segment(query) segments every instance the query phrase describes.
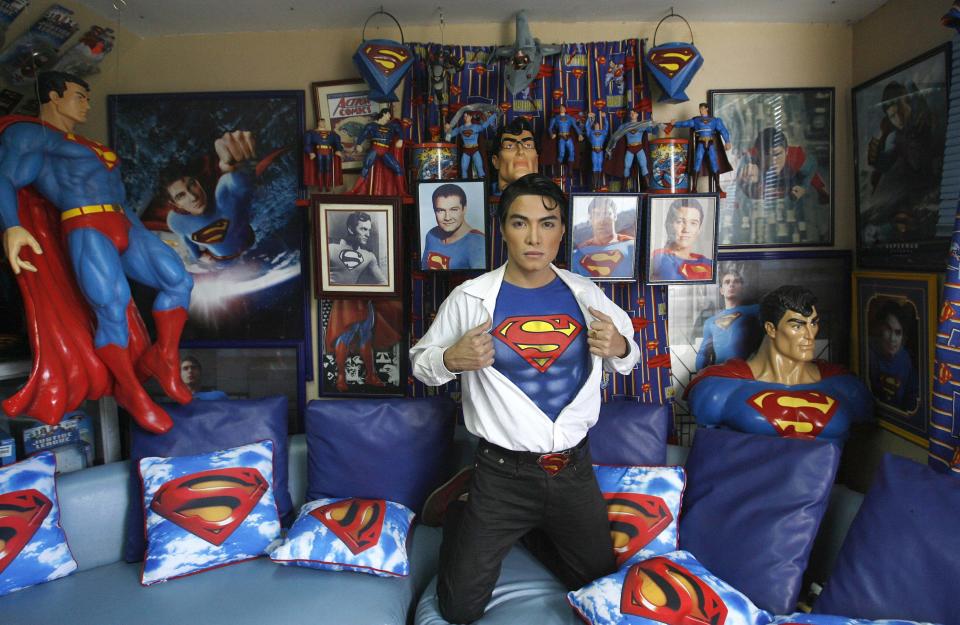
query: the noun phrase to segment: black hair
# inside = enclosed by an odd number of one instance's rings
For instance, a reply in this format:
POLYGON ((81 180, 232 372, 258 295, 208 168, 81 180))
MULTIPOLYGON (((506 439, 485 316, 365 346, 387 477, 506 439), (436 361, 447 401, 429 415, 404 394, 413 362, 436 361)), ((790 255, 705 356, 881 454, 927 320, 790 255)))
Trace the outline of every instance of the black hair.
POLYGON ((534 126, 526 119, 519 116, 499 129, 491 146, 490 153, 491 155, 499 153, 503 136, 506 134, 517 136, 521 135, 525 131, 529 131, 535 140, 534 126))
POLYGON ((45 71, 38 74, 37 79, 37 86, 40 103, 46 103, 50 101, 49 93, 52 91, 62 97, 66 90, 66 84, 71 83, 76 84, 89 91, 90 87, 84 80, 70 73, 59 71, 45 71))
POLYGON ((376 113, 375 117, 375 121, 380 120, 385 114, 389 113, 392 118, 393 112, 389 107, 383 107, 376 113))
POLYGON ((458 184, 446 183, 436 188, 432 195, 432 205, 435 207, 437 199, 443 197, 457 196, 461 202, 461 206, 466 207, 467 205, 467 199, 465 191, 458 184))
POLYGON ((901 305, 892 300, 885 300, 876 312, 873 318, 875 324, 875 328, 879 329, 879 326, 884 323, 888 316, 893 316, 900 324, 902 329, 906 330, 914 320, 910 318, 906 310, 907 304, 901 305))
POLYGON ((559 209, 559 216, 562 224, 566 226, 567 212, 567 199, 561 188, 549 177, 536 173, 531 173, 520 178, 506 187, 501 195, 498 208, 498 218, 501 226, 505 223, 510 207, 517 198, 528 195, 541 196, 544 200, 544 207, 548 210, 559 209))
POLYGON ((754 150, 760 154, 768 155, 772 152, 774 148, 780 147, 786 149, 789 145, 786 135, 780 130, 772 127, 768 127, 763 129, 756 139, 754 145, 754 150))
POLYGON ((202 366, 199 360, 195 357, 191 355, 181 357, 181 367, 184 362, 189 362, 196 366, 197 368, 202 370, 202 366))
POLYGON ((798 313, 805 317, 811 315, 817 302, 817 298, 815 294, 805 287, 794 285, 783 285, 765 294, 760 303, 760 321, 763 326, 768 322, 776 326, 784 315, 791 311, 798 313))
POLYGON ((706 102, 701 102, 699 103, 698 104, 698 110, 700 107, 704 107, 708 109, 709 111, 709 104, 706 102))
POLYGON ((667 231, 668 238, 672 238, 672 234, 670 230, 670 225, 676 218, 677 214, 682 207, 691 207, 697 209, 700 215, 701 227, 704 219, 704 210, 700 201, 695 198, 681 198, 673 201, 668 207, 667 213, 664 221, 664 225, 667 231))
POLYGON ((372 222, 372 217, 367 213, 362 211, 358 211, 349 214, 347 218, 346 225, 347 231, 352 235, 356 235, 356 226, 361 222, 372 222))

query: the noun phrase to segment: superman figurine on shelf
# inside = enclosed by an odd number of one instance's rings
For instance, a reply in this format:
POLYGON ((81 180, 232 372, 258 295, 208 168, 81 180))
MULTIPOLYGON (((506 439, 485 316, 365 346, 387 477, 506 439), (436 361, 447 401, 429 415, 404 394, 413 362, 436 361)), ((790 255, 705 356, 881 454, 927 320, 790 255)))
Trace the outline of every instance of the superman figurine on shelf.
POLYGON ((609 134, 609 123, 601 110, 596 117, 592 112, 588 114, 587 123, 588 128, 586 134, 591 147, 592 175, 593 189, 598 190, 602 188, 602 179, 604 160, 604 150, 606 141, 609 134))
POLYGON ((573 164, 576 156, 576 145, 573 137, 574 133, 582 140, 584 136, 584 131, 576 117, 567 114, 565 105, 561 104, 557 114, 551 118, 548 129, 551 139, 557 140, 557 163, 561 165, 565 162, 573 164))
POLYGON ((305 184, 309 186, 317 186, 324 191, 328 191, 342 184, 342 156, 344 149, 339 134, 330 130, 328 123, 325 119, 319 117, 316 128, 305 133, 304 140, 304 152, 308 157, 313 167, 306 166, 304 170, 305 184))
POLYGON ((732 170, 727 154, 731 147, 729 132, 720 118, 712 117, 707 103, 702 102, 698 105, 700 115, 684 121, 673 121, 665 127, 668 135, 673 127, 691 128, 694 138, 694 152, 693 165, 690 171, 691 192, 696 192, 698 176, 705 171, 708 167, 718 193, 724 196, 719 183, 719 175, 732 170), (704 154, 707 154, 708 162, 704 163, 704 154), (718 134, 722 142, 717 141, 718 134))
POLYGON ((750 433, 793 438, 824 440, 839 445, 845 441, 853 424, 870 420, 873 414, 872 396, 860 379, 840 366, 814 359, 815 340, 820 322, 815 295, 805 287, 782 286, 764 296, 760 304, 760 319, 765 335, 757 352, 746 360, 732 359, 723 364, 707 367, 692 380, 685 393, 691 411, 700 426, 721 427, 750 433))
POLYGON ((459 136, 461 141, 461 160, 460 165, 461 177, 465 179, 470 178, 469 174, 472 165, 475 178, 482 179, 486 176, 483 164, 483 160, 480 150, 479 140, 482 132, 494 125, 497 120, 496 116, 491 114, 481 123, 474 123, 474 114, 471 110, 463 113, 462 122, 456 128, 452 128, 450 124, 445 124, 446 139, 448 142, 459 136))
POLYGON ((367 124, 357 138, 355 150, 360 153, 363 143, 369 139, 370 144, 366 153, 359 178, 350 193, 354 194, 388 196, 407 196, 403 172, 402 157, 403 140, 401 123, 393 118, 390 107, 384 107, 379 112, 374 121, 367 124))
POLYGON ((169 415, 148 396, 140 382, 154 376, 169 397, 186 404, 193 396, 180 377, 179 340, 187 318, 193 281, 176 252, 144 227, 136 213, 124 207, 125 193, 115 152, 74 133, 75 126, 85 121, 90 107, 88 85, 81 78, 62 72, 45 72, 38 76, 40 119, 11 116, 0 119, 0 217, 5 255, 18 280, 24 299, 34 360, 31 376, 23 388, 2 403, 9 416, 26 415, 52 425, 85 400, 112 394, 142 428, 155 433, 167 432, 173 425, 169 415), (158 338, 152 345, 132 298, 127 276, 159 291, 152 310, 158 338))

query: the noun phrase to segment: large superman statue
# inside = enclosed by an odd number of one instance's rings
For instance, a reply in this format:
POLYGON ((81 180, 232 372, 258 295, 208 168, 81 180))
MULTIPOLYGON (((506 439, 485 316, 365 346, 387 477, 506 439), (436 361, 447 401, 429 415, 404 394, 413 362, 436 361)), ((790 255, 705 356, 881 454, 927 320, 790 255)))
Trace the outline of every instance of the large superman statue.
POLYGON ((838 445, 847 439, 851 424, 871 419, 873 414, 872 397, 861 380, 841 367, 813 359, 814 341, 818 330, 819 318, 814 294, 803 287, 782 286, 765 296, 760 305, 760 319, 765 331, 764 339, 756 354, 746 360, 735 359, 704 369, 691 383, 686 392, 691 410, 700 426, 720 426, 739 431, 791 438, 821 439, 838 445))
POLYGON ((87 118, 89 86, 80 78, 61 72, 47 72, 38 77, 42 119, 11 117, 0 120, 0 223, 3 228, 4 251, 23 293, 34 360, 30 379, 20 391, 2 403, 6 414, 13 416, 24 414, 53 425, 82 401, 111 393, 144 429, 161 434, 173 425, 167 413, 150 399, 140 382, 154 376, 169 396, 184 404, 192 399, 190 391, 179 377, 178 343, 186 317, 193 282, 176 253, 146 229, 135 213, 123 210, 125 195, 115 152, 73 133, 74 127, 87 118), (152 346, 130 294, 127 276, 159 290, 152 310, 159 338, 152 346))

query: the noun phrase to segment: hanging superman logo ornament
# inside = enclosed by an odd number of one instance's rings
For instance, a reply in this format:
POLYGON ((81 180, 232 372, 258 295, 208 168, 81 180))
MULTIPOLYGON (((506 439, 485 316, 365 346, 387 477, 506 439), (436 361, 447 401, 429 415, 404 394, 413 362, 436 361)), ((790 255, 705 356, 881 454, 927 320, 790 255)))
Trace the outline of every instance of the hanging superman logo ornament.
POLYGON ((349 498, 313 509, 310 514, 333 532, 355 555, 367 550, 379 543, 383 527, 386 510, 385 500, 349 498))
POLYGON ((676 103, 688 101, 689 97, 683 92, 686 88, 703 63, 703 57, 692 43, 673 42, 659 45, 652 47, 643 60, 650 74, 657 82, 664 92, 660 99, 661 102, 667 102, 676 103))
POLYGON ((24 549, 52 509, 51 501, 44 495, 35 489, 10 492, 0 495, 0 573, 4 570, 24 549))
POLYGON ((268 484, 259 471, 253 468, 221 468, 190 474, 164 483, 158 490, 151 501, 150 509, 185 530, 214 545, 220 546, 244 521, 268 489, 268 484))
POLYGON ((391 40, 375 39, 362 42, 353 56, 354 62, 364 80, 371 89, 369 96, 371 100, 378 102, 391 102, 399 100, 393 92, 413 65, 413 56, 409 48, 403 44, 391 40))
POLYGON ((627 572, 622 589, 620 609, 622 614, 636 616, 671 625, 723 625, 728 612, 727 607, 717 592, 703 580, 684 567, 664 557, 656 557, 634 564, 627 572))
POLYGON ((543 373, 562 355, 582 330, 582 325, 569 315, 564 314, 553 316, 517 316, 505 318, 492 334, 512 349, 537 370, 543 373))
POLYGON ((668 527, 673 520, 673 516, 665 501, 661 497, 640 493, 604 493, 617 566, 619 567, 649 543, 668 527))
POLYGON ((816 438, 830 422, 839 405, 836 399, 820 391, 803 391, 775 390, 773 391, 763 391, 752 396, 747 401, 748 405, 761 414, 774 428, 779 436, 787 438, 816 438))

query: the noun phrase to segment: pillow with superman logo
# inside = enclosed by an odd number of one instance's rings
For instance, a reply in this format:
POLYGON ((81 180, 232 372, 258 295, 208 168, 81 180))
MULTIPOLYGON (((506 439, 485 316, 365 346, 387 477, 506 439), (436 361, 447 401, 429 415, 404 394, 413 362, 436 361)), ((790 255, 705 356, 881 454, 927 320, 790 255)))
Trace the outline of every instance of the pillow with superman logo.
POLYGON ((625 566, 613 574, 594 581, 579 590, 567 593, 567 600, 583 620, 591 625, 657 625, 663 623, 709 625, 767 625, 773 620, 773 615, 756 607, 747 597, 708 571, 688 552, 676 551, 625 566))
POLYGON ((273 442, 260 442, 205 454, 170 458, 150 457, 141 459, 139 466, 143 489, 147 547, 141 580, 143 586, 260 556, 280 534, 280 523, 273 490, 273 442))
POLYGON ((886 619, 882 620, 872 620, 858 619, 840 616, 821 614, 796 613, 788 615, 780 616, 775 617, 772 625, 933 625, 929 623, 921 623, 914 621, 886 619))
POLYGON ((594 465, 594 471, 601 491, 606 501, 617 566, 618 568, 653 556, 675 551, 678 546, 678 522, 685 482, 684 468, 677 466, 624 466, 594 465))
POLYGON ((414 513, 403 505, 381 499, 341 498, 330 498, 309 502, 303 506, 285 541, 270 553, 271 560, 281 564, 339 571, 352 571, 387 577, 405 576, 410 573, 406 546, 414 513))
POLYGON ((77 569, 77 564, 70 551, 61 525, 54 478, 56 462, 53 452, 46 451, 25 460, 0 469, 0 596, 31 586, 69 575, 77 569))

